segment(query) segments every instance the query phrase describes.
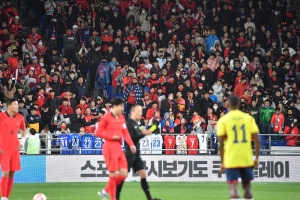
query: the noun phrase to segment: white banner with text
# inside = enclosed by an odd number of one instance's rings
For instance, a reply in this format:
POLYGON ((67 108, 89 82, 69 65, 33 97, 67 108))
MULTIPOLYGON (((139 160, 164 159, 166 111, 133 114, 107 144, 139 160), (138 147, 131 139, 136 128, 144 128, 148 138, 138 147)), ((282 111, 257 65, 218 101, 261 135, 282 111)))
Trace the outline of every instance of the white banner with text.
MULTIPOLYGON (((185 155, 146 155, 142 156, 146 168, 149 181, 175 181, 179 182, 208 181, 226 181, 226 175, 219 172, 220 164, 220 160, 219 156, 205 156, 197 155, 193 156, 185 155)), ((108 173, 105 166, 104 157, 100 155, 78 155, 70 156, 64 155, 48 155, 46 158, 46 182, 106 182, 108 179, 108 173)), ((299 166, 300 164, 300 156, 261 156, 259 162, 259 168, 254 170, 255 181, 260 182, 300 182, 299 166)), ((131 171, 128 176, 127 181, 138 181, 139 177, 131 171)))

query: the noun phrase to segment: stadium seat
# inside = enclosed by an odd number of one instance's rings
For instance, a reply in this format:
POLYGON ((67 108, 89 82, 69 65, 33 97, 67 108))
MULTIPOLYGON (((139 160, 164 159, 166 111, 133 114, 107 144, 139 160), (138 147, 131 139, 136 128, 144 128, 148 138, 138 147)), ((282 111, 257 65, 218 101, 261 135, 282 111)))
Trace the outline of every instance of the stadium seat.
POLYGON ((285 141, 278 141, 277 143, 276 141, 276 146, 286 146, 287 142, 285 141))
POLYGON ((277 146, 277 142, 271 142, 271 146, 277 146))

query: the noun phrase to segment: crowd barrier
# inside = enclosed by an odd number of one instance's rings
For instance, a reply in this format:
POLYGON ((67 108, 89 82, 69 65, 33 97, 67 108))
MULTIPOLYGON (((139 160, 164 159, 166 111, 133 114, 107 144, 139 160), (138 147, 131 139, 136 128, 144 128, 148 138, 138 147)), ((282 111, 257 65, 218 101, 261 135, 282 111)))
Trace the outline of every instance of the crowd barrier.
MULTIPOLYGON (((99 155, 38 155, 34 156, 26 155, 22 155, 21 160, 22 170, 16 173, 16 183, 34 183, 67 182, 106 182, 108 179, 108 174, 106 170, 103 156, 99 155)), ((149 182, 150 181, 194 182, 203 181, 225 181, 225 174, 219 173, 220 161, 219 156, 215 155, 155 155, 143 155, 142 157, 145 162, 149 182)), ((255 182, 300 182, 300 176, 299 172, 300 156, 261 156, 259 160, 259 168, 254 170, 255 178, 255 182)), ((138 175, 130 171, 127 181, 139 181, 138 175)))

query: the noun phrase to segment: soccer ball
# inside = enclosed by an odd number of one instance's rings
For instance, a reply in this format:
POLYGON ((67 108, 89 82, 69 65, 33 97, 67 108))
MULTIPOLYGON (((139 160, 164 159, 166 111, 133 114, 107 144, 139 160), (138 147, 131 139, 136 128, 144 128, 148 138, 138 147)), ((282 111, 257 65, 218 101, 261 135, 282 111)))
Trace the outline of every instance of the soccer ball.
POLYGON ((36 194, 33 198, 33 200, 46 200, 47 199, 45 195, 41 193, 36 194))

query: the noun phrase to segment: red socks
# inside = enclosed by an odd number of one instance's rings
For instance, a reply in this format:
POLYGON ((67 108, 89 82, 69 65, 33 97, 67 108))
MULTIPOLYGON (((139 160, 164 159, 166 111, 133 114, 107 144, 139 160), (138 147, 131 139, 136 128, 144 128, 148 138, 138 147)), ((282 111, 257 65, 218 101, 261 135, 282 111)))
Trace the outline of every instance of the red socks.
POLYGON ((108 190, 109 195, 110 193, 110 198, 111 200, 115 200, 116 198, 116 183, 117 177, 109 177, 109 181, 107 186, 108 190))
POLYGON ((117 186, 123 182, 126 178, 126 177, 118 175, 116 177, 116 186, 117 186))
POLYGON ((11 178, 8 178, 7 194, 7 198, 9 198, 11 192, 13 187, 13 180, 15 179, 11 178))
POLYGON ((110 198, 111 200, 115 200, 116 198, 116 190, 117 186, 123 182, 126 178, 126 177, 118 175, 115 177, 109 177, 109 181, 107 185, 104 189, 106 192, 110 194, 110 198))
POLYGON ((7 195, 7 191, 8 187, 9 179, 8 177, 2 177, 1 184, 1 193, 2 191, 1 196, 4 197, 9 197, 7 195))

